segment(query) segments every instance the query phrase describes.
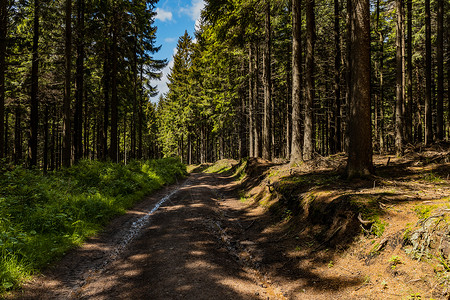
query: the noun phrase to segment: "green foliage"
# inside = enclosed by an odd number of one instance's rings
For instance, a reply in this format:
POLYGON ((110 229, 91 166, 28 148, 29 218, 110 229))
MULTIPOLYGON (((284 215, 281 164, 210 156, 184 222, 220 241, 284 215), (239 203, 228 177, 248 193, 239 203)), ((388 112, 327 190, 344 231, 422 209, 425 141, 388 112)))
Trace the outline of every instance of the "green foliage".
POLYGON ((69 249, 81 244, 89 236, 93 235, 115 215, 122 213, 145 195, 186 174, 185 166, 175 158, 147 161, 134 161, 127 165, 85 160, 70 168, 43 176, 41 172, 17 167, 0 175, 0 251, 0 292, 17 287, 21 281, 54 261, 69 249))
POLYGON ((234 174, 233 175, 234 179, 239 181, 243 179, 247 174, 246 173, 246 169, 248 161, 246 157, 245 159, 241 159, 241 160, 234 174))
POLYGON ((327 268, 331 268, 334 267, 334 262, 331 260, 329 261, 327 266, 329 267, 327 268))
POLYGON ((431 214, 431 212, 437 207, 433 205, 417 205, 414 209, 414 210, 416 213, 418 218, 420 219, 424 219, 428 218, 431 214))
POLYGON ((399 256, 395 255, 396 256, 392 256, 389 260, 389 261, 391 264, 391 268, 393 269, 398 265, 403 263, 403 262, 399 256))
POLYGON ((379 237, 382 236, 388 223, 382 220, 377 216, 375 217, 373 217, 374 222, 372 226, 371 231, 373 234, 379 237))
POLYGON ((422 177, 423 180, 426 181, 433 183, 438 183, 443 182, 443 180, 439 175, 432 173, 434 172, 431 172, 424 174, 422 177))
POLYGON ((232 161, 228 160, 220 160, 213 164, 205 170, 203 171, 206 173, 218 173, 218 174, 226 172, 232 169, 233 165, 234 165, 232 161))

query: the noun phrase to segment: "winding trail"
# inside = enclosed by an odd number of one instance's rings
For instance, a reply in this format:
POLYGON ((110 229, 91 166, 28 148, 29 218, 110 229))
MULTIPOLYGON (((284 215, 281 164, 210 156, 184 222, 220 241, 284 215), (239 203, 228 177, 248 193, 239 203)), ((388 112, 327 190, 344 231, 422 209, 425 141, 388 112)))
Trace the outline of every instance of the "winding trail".
POLYGON ((26 285, 21 293, 15 296, 21 299, 227 299, 284 299, 283 295, 262 272, 259 263, 252 259, 251 244, 247 247, 245 242, 234 240, 231 232, 237 228, 243 228, 249 224, 239 224, 238 211, 223 203, 230 201, 239 204, 239 200, 234 197, 235 183, 229 178, 214 174, 192 174, 188 179, 166 188, 147 198, 126 214, 115 219, 99 236, 88 241, 84 246, 69 253, 63 259, 43 275, 26 285))

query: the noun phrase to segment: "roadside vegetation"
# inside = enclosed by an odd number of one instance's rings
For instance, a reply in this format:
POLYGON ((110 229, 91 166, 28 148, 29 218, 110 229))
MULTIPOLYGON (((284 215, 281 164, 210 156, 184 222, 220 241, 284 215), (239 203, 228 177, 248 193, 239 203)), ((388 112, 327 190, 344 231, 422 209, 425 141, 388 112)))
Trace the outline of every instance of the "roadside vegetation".
POLYGON ((12 167, 2 167, 0 173, 0 293, 16 288, 29 277, 54 262, 70 249, 80 245, 86 238, 94 235, 113 217, 124 212, 147 194, 175 181, 186 174, 186 168, 178 159, 169 158, 160 160, 134 161, 127 165, 105 162, 84 160, 72 167, 44 175, 42 171, 26 169, 18 166, 12 167))

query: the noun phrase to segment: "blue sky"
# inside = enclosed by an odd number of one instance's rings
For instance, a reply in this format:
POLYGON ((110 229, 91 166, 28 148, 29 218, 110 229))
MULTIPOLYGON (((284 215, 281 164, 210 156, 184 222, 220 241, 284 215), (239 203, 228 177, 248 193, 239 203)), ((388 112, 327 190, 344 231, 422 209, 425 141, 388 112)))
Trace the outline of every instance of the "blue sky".
MULTIPOLYGON (((173 55, 175 51, 178 39, 187 30, 190 35, 193 36, 196 22, 199 18, 201 9, 205 6, 203 0, 160 0, 156 6, 156 10, 157 14, 155 24, 157 27, 157 44, 162 46, 160 51, 154 55, 154 58, 159 59, 168 59, 169 64, 163 71, 163 77, 161 81, 156 81, 152 82, 152 85, 157 85, 160 92, 160 94, 168 91, 167 84, 167 75, 173 64, 173 55)), ((158 101, 159 95, 157 97, 152 99, 152 101, 158 101)))

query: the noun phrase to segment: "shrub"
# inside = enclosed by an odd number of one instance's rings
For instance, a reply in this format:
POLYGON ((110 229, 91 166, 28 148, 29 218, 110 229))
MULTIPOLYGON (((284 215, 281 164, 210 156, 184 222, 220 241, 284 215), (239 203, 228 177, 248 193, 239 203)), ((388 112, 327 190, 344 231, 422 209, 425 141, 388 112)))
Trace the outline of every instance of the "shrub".
POLYGON ((69 249, 79 245, 88 237, 93 235, 113 217, 123 212, 146 194, 175 181, 186 174, 186 168, 178 159, 169 158, 160 160, 136 161, 126 165, 95 161, 82 160, 75 166, 43 175, 40 171, 17 167, 11 170, 6 170, 0 174, 0 254, 0 292, 18 287, 22 281, 60 257, 69 249))

